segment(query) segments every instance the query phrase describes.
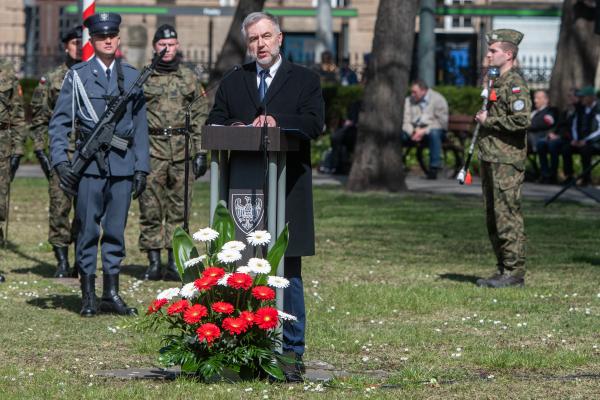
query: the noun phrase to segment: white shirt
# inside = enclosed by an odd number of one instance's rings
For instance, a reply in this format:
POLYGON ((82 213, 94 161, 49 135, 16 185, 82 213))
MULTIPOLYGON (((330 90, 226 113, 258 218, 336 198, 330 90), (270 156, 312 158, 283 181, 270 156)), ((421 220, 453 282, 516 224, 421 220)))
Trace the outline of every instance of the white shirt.
POLYGON ((110 69, 111 73, 111 78, 114 69, 115 61, 114 59, 108 68, 100 59, 97 59, 97 63, 99 64, 102 69, 105 76, 106 76, 106 70, 109 69, 110 69))
MULTIPOLYGON (((281 55, 278 55, 278 60, 269 69, 269 73, 265 79, 266 87, 267 85, 267 90, 270 85, 282 62, 282 58, 281 55)), ((257 90, 260 84, 260 72, 266 68, 261 67, 258 63, 256 63, 257 69, 257 73, 256 77, 257 81, 257 90)))

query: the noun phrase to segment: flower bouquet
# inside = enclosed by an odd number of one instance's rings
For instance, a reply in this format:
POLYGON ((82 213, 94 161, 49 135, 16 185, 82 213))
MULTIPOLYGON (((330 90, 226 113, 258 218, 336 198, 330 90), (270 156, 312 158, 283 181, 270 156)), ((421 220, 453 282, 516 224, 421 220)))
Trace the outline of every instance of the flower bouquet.
POLYGON ((227 371, 234 371, 242 380, 269 376, 278 380, 285 379, 279 363, 283 357, 274 351, 280 343, 276 330, 280 320, 294 321, 295 317, 277 310, 275 306, 275 289, 288 287, 289 283, 285 278, 276 276, 276 269, 287 248, 288 240, 287 226, 264 258, 260 257, 271 238, 267 231, 254 231, 247 236, 248 244, 254 247, 253 255, 244 266, 236 267, 236 263, 241 260, 246 244, 234 240, 235 230, 233 219, 223 204, 219 204, 215 212, 213 227, 201 229, 190 236, 179 227, 173 235, 173 247, 176 263, 182 282, 182 286, 163 290, 149 306, 145 320, 150 328, 167 327, 169 333, 163 336, 159 359, 160 363, 167 367, 179 365, 184 373, 195 374, 206 380, 221 376, 227 371), (199 242, 204 254, 199 254, 193 242, 199 242))

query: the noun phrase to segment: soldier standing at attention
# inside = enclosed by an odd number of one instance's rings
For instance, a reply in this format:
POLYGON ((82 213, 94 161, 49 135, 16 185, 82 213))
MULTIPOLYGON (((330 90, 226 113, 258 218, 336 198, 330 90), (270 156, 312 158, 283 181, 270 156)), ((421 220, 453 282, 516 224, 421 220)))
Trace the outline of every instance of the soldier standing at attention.
POLYGON ((487 34, 488 49, 486 57, 489 65, 500 69, 500 75, 494 83, 490 96, 490 105, 488 111, 479 111, 475 118, 482 126, 478 146, 484 203, 486 212, 487 229, 497 261, 498 272, 490 278, 477 280, 478 286, 498 288, 524 285, 525 267, 525 236, 523 219, 521 211, 521 189, 524 179, 527 149, 527 129, 530 125, 531 101, 529 90, 516 65, 517 60, 518 46, 523 37, 522 33, 509 29, 498 29, 487 34))
MULTIPOLYGON (((0 63, 0 245, 4 245, 4 226, 8 217, 8 199, 10 183, 14 177, 23 153, 23 145, 25 132, 25 126, 22 91, 12 63, 8 60, 1 60, 0 63)), ((4 281, 4 277, 0 274, 0 282, 4 281)))
MULTIPOLYGON (((148 254, 149 266, 143 278, 153 280, 163 279, 180 280, 173 256, 171 241, 174 229, 183 224, 184 214, 184 177, 185 157, 185 111, 189 103, 195 98, 204 94, 199 78, 192 69, 181 64, 177 34, 172 26, 165 24, 158 28, 153 39, 153 47, 156 54, 167 47, 167 51, 143 87, 146 100, 149 131, 151 173, 148 178, 148 188, 139 198, 140 210, 140 229, 139 248, 148 254), (161 249, 167 249, 168 261, 165 273, 161 273, 161 249)), ((209 104, 205 97, 196 102, 192 110, 192 142, 194 156, 192 166, 195 179, 205 174, 207 167, 206 152, 201 149, 200 140, 200 129, 207 117, 209 104)), ((192 186, 193 178, 189 185, 189 205, 191 202, 192 186)))
MULTIPOLYGON (((70 276, 68 256, 68 247, 76 235, 75 224, 71 225, 69 217, 72 206, 72 200, 59 186, 60 182, 57 173, 51 169, 49 160, 44 151, 48 126, 66 74, 69 68, 81 61, 81 49, 82 27, 79 25, 67 32, 62 39, 66 55, 65 62, 41 78, 33 93, 31 102, 32 116, 31 130, 33 134, 35 153, 49 182, 49 230, 48 241, 52 246, 57 262, 57 268, 54 276, 59 278, 70 276)), ((70 160, 75 149, 75 135, 71 135, 67 151, 70 160)), ((73 272, 77 277, 77 267, 73 272)))
MULTIPOLYGON (((124 111, 115 121, 113 142, 127 145, 117 147, 113 146, 90 162, 79 181, 72 171, 68 155, 69 138, 78 122, 79 140, 86 141, 112 98, 120 93, 125 94, 133 85, 139 74, 135 68, 115 58, 115 54, 120 44, 119 29, 121 17, 113 13, 100 13, 88 17, 83 23, 89 30, 95 56, 88 61, 74 65, 69 71, 63 83, 49 127, 51 163, 64 187, 77 187, 76 208, 76 218, 80 226, 77 235, 76 258, 79 268, 82 293, 81 316, 90 317, 96 315, 98 308, 95 291, 96 261, 100 240, 103 275, 103 292, 99 310, 124 315, 136 315, 138 310, 128 307, 118 293, 120 265, 125 255, 125 230, 132 193, 135 200, 145 189, 146 176, 150 169, 146 110, 143 90, 137 89, 132 93, 124 111)), ((77 150, 72 157, 77 160, 77 150)))

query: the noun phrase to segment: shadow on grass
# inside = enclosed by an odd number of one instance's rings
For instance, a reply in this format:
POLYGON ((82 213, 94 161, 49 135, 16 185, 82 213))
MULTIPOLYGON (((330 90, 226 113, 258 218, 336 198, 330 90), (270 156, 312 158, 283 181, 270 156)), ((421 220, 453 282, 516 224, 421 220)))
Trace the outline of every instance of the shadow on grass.
POLYGON ((587 254, 585 255, 577 255, 573 257, 573 261, 579 263, 584 263, 589 264, 593 266, 600 266, 600 257, 588 255, 587 254))
POLYGON ((48 263, 42 262, 42 263, 35 265, 31 267, 14 269, 10 271, 18 274, 26 274, 30 273, 38 275, 47 278, 53 278, 56 270, 56 267, 48 263))
POLYGON ((81 307, 81 295, 69 294, 67 295, 51 295, 51 296, 33 299, 27 301, 28 304, 35 306, 41 309, 62 309, 73 312, 79 314, 81 307))
POLYGON ((126 265, 122 265, 121 268, 121 275, 125 275, 130 276, 134 278, 141 279, 143 279, 144 273, 146 270, 147 266, 145 265, 132 264, 128 264, 126 265))
POLYGON ((54 266, 41 259, 34 257, 29 254, 25 253, 20 250, 19 246, 10 241, 6 243, 5 249, 28 261, 32 261, 38 263, 35 266, 26 268, 13 269, 11 272, 22 274, 33 273, 39 275, 43 277, 53 277, 55 270, 54 266))
POLYGON ((447 273, 443 274, 438 274, 439 279, 443 279, 448 280, 459 282, 465 282, 469 283, 476 284, 477 280, 481 278, 482 277, 472 275, 468 275, 452 273, 447 273))

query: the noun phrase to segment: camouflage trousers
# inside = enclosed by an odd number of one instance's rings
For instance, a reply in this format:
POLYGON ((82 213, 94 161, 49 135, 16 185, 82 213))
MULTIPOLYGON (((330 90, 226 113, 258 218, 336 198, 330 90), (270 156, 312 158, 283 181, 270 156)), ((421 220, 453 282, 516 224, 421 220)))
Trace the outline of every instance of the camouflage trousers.
MULTIPOLYGON (((146 189, 139 198, 140 212, 140 226, 139 247, 141 251, 166 248, 172 248, 171 241, 175 227, 183 225, 184 213, 184 171, 185 165, 184 161, 176 162, 151 158, 151 172, 147 179, 147 185, 146 189)), ((190 171, 188 204, 191 208, 193 177, 192 169, 190 164, 190 171)))
POLYGON ((49 186, 48 190, 49 196, 49 229, 48 240, 51 245, 58 247, 65 247, 74 241, 77 233, 76 223, 74 218, 72 224, 70 220, 70 213, 72 208, 73 200, 60 188, 58 174, 52 169, 50 176, 49 186))
POLYGON ((481 173, 484 204, 486 212, 486 219, 488 234, 497 259, 497 265, 500 272, 508 272, 515 277, 523 277, 525 273, 525 245, 526 241, 523 218, 521 210, 521 190, 524 179, 524 168, 519 168, 512 164, 506 164, 481 161, 481 173))
POLYGON ((3 232, 8 210, 7 211, 8 203, 8 194, 10 186, 10 157, 0 157, 0 243, 2 243, 4 238, 4 232, 3 232))

